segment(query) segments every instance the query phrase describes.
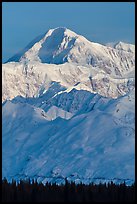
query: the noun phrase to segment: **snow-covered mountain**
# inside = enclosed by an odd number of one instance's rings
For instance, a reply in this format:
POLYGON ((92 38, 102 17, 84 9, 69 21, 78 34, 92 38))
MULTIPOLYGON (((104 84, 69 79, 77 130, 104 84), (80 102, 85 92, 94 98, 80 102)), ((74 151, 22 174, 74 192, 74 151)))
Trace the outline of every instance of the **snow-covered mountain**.
POLYGON ((115 49, 97 43, 91 42, 82 36, 75 33, 65 28, 58 28, 54 29, 50 29, 44 36, 42 34, 41 38, 37 38, 31 43, 22 51, 20 56, 17 54, 7 61, 16 61, 14 62, 23 61, 27 62, 32 60, 32 62, 36 61, 44 63, 57 64, 62 64, 68 62, 74 63, 79 65, 88 66, 92 65, 94 67, 101 69, 103 69, 106 73, 116 75, 127 73, 133 69, 135 64, 134 55, 134 45, 127 44, 120 42, 114 46, 115 49))
POLYGON ((134 45, 132 45, 121 43, 117 45, 113 48, 89 41, 85 38, 65 28, 50 29, 46 34, 39 37, 31 43, 21 52, 8 60, 16 62, 10 62, 3 65, 2 77, 3 81, 3 100, 7 99, 11 99, 17 96, 17 95, 35 97, 43 90, 53 81, 59 82, 62 87, 70 88, 82 89, 96 93, 98 93, 103 96, 117 98, 118 96, 126 94, 131 89, 133 89, 134 85, 135 58, 134 45), (132 52, 128 49, 131 48, 132 52))
POLYGON ((115 180, 116 182, 126 180, 127 183, 132 183, 134 179, 134 114, 135 102, 134 91, 135 87, 134 83, 135 79, 135 46, 120 42, 114 45, 103 45, 89 41, 84 37, 73 32, 68 29, 59 27, 55 29, 51 29, 45 34, 38 37, 34 40, 23 50, 8 60, 2 67, 2 88, 3 114, 2 143, 3 159, 2 174, 9 179, 13 178, 35 177, 44 182, 49 181, 53 181, 62 182, 65 177, 71 180, 88 182, 93 181, 115 180))

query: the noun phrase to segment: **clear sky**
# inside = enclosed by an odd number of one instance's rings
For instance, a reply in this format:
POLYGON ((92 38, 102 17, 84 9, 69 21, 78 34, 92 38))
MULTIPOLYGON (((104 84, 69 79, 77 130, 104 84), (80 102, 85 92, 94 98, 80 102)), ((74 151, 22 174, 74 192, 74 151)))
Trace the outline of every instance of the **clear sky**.
POLYGON ((57 27, 61 26, 69 28, 75 32, 84 36, 91 41, 102 43, 116 42, 119 41, 127 42, 135 44, 135 3, 127 2, 89 2, 36 2, 3 2, 2 5, 2 60, 3 62, 7 60, 12 56, 25 47, 31 41, 36 37, 41 34, 45 33, 48 29, 57 27))

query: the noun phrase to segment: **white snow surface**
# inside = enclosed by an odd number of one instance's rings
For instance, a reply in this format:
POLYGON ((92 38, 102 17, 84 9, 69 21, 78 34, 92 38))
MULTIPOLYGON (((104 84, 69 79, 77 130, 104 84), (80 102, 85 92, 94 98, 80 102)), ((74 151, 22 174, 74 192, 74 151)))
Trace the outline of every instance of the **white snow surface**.
POLYGON ((36 178, 44 183, 47 181, 60 183, 63 182, 65 177, 76 182, 108 182, 112 180, 117 183, 121 182, 125 180, 128 185, 134 182, 135 178, 135 167, 134 163, 135 159, 135 92, 135 56, 134 45, 124 43, 120 42, 112 46, 92 42, 66 28, 51 29, 45 34, 37 38, 33 41, 22 51, 8 60, 2 67, 2 173, 2 177, 6 177, 10 180, 13 178, 17 179, 24 178, 36 178))

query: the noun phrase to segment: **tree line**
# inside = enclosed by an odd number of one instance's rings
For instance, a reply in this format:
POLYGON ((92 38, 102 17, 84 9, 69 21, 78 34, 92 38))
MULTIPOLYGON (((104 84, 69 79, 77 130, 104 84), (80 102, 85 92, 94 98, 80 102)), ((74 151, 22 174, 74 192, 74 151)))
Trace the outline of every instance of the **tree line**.
POLYGON ((40 183, 39 183, 35 180, 30 181, 30 179, 26 180, 21 180, 17 183, 14 179, 10 184, 6 179, 2 179, 2 202, 92 202, 115 202, 119 201, 126 202, 134 202, 135 200, 135 183, 131 186, 126 186, 126 184, 124 183, 117 185, 112 182, 107 184, 106 183, 102 184, 96 184, 92 183, 87 185, 82 183, 78 184, 76 184, 73 182, 69 183, 66 178, 65 183, 65 184, 58 185, 55 183, 52 184, 47 182, 46 184, 40 183))

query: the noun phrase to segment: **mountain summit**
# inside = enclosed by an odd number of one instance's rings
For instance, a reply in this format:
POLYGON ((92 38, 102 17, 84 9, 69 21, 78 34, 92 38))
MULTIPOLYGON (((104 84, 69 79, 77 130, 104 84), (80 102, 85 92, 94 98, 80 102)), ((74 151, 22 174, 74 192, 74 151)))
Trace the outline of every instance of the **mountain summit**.
POLYGON ((134 65, 134 45, 126 44, 121 42, 116 45, 112 48, 108 46, 101 45, 101 44, 88 41, 85 37, 77 34, 66 28, 60 27, 54 29, 50 29, 46 34, 39 36, 35 39, 22 51, 8 60, 8 62, 13 61, 17 62, 21 61, 30 62, 28 61, 34 62, 38 62, 52 64, 62 64, 66 62, 69 62, 85 66, 92 66, 101 68, 106 67, 105 70, 109 73, 114 71, 117 76, 117 72, 121 73, 123 69, 127 72, 130 66, 131 70, 134 65), (118 67, 121 66, 121 69, 118 67))
POLYGON ((27 47, 18 54, 9 59, 8 61, 16 61, 24 60, 24 59, 32 61, 35 60, 41 61, 43 63, 53 63, 57 64, 66 62, 66 58, 65 58, 74 45, 76 40, 76 39, 80 36, 68 29, 63 27, 57 27, 59 28, 51 29, 45 34, 40 36, 39 36, 32 41, 27 47))

